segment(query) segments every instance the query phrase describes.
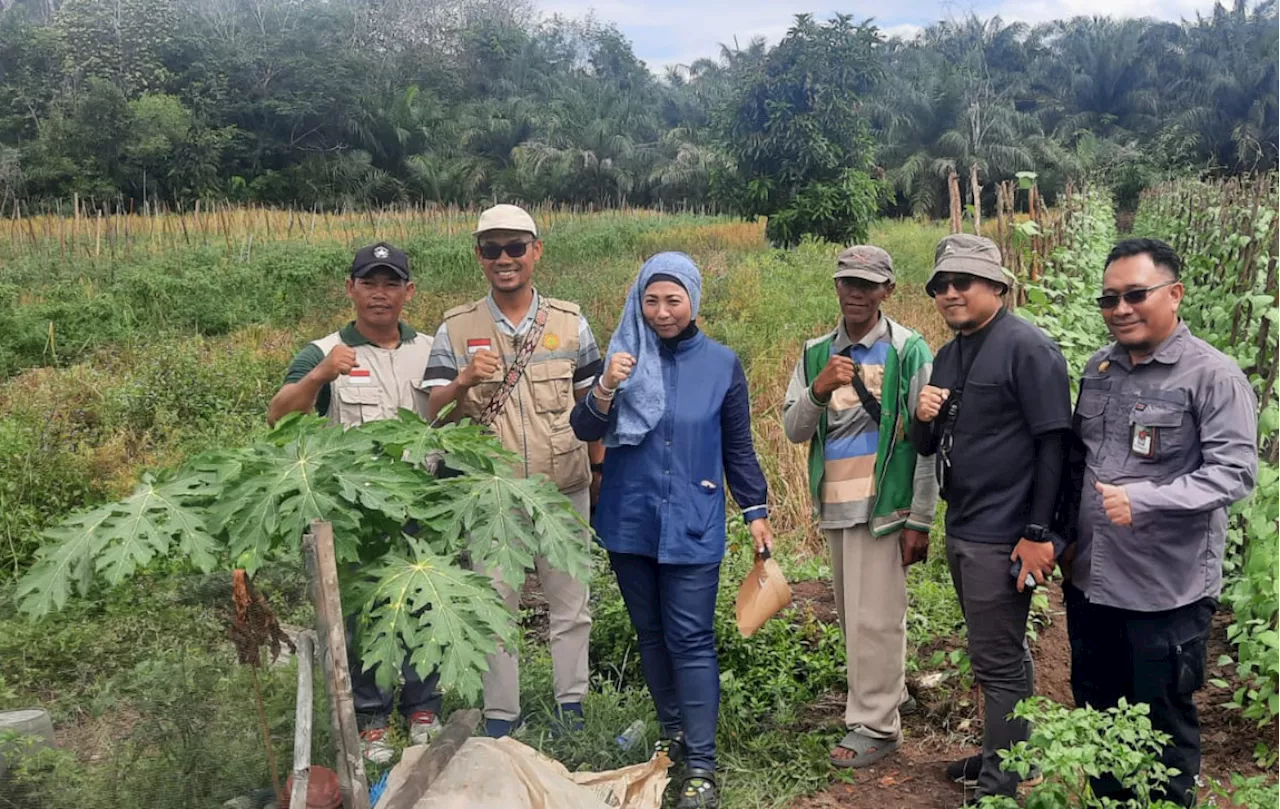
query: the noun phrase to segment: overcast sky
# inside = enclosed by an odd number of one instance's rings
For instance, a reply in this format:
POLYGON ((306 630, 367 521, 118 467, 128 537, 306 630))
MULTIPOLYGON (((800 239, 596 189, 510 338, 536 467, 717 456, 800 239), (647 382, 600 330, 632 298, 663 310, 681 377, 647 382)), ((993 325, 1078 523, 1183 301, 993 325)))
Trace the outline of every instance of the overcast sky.
POLYGON ((832 10, 852 14, 857 21, 870 17, 886 32, 905 36, 936 20, 961 18, 973 11, 983 18, 998 14, 1007 22, 1022 21, 1033 23, 1082 15, 1145 16, 1175 21, 1211 11, 1214 0, 983 0, 961 3, 932 0, 900 0, 833 7, 815 4, 814 0, 540 0, 537 5, 545 12, 580 17, 593 11, 601 22, 613 22, 631 39, 636 53, 656 74, 669 64, 687 64, 701 57, 717 57, 721 43, 732 45, 735 36, 743 47, 756 35, 764 36, 772 45, 787 31, 795 14, 809 12, 826 19, 832 10))

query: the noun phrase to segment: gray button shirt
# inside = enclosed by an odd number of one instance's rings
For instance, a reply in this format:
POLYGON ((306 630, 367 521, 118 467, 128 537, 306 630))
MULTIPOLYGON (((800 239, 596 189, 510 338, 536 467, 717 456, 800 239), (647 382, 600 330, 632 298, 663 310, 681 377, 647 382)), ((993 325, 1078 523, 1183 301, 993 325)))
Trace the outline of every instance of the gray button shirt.
POLYGON ((1251 492, 1257 474, 1257 406, 1255 394, 1236 362, 1192 334, 1183 322, 1152 355, 1134 367, 1126 350, 1114 344, 1096 353, 1086 364, 1073 426, 1086 451, 1078 523, 1078 547, 1071 580, 1092 603, 1142 612, 1169 610, 1220 594, 1228 507, 1251 492), (1124 528, 1108 520, 1096 482, 1123 486, 1131 503, 1132 525, 1124 528))

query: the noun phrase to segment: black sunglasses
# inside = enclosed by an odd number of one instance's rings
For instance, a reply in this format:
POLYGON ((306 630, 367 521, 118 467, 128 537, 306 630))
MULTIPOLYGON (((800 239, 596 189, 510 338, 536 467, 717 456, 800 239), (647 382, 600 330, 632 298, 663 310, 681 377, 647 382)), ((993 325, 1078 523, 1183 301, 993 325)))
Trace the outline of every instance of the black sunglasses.
POLYGON ((506 244, 488 243, 489 242, 479 244, 479 249, 483 258, 487 260, 496 260, 505 252, 510 258, 519 258, 525 255, 531 242, 523 241, 517 241, 506 244))
POLYGON ((1100 309, 1107 310, 1117 307, 1121 299, 1131 306, 1143 303, 1151 292, 1178 283, 1178 281, 1174 280, 1145 288, 1135 289, 1115 294, 1105 294, 1097 297, 1096 302, 1100 309))
POLYGON ((954 276, 939 276, 930 281, 926 286, 925 291, 931 298, 946 292, 948 288, 953 287, 957 292, 964 293, 970 289, 974 281, 974 277, 967 275, 958 275, 954 276))

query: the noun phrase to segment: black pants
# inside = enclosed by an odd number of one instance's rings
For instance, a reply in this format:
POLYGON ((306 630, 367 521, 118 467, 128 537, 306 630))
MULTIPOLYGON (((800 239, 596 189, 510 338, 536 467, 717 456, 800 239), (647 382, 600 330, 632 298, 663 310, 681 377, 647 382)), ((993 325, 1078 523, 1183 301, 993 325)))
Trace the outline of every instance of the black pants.
MULTIPOLYGON (((354 614, 346 619, 347 656, 353 695, 353 705, 360 731, 387 726, 395 703, 394 690, 384 690, 378 687, 375 672, 365 670, 361 660, 357 635, 358 617, 354 614)), ((407 657, 402 664, 401 675, 403 679, 399 702, 400 711, 407 720, 414 712, 427 710, 439 715, 444 697, 438 689, 439 670, 432 671, 424 680, 407 657)))
POLYGON ((1029 728, 1026 721, 1008 718, 1018 703, 1034 694, 1034 664, 1026 642, 1026 628, 1031 598, 1030 590, 1018 593, 1014 579, 1009 573, 1012 544, 993 544, 972 542, 948 536, 947 555, 952 579, 967 627, 969 656, 974 677, 981 686, 984 702, 982 765, 978 777, 976 796, 1015 796, 1019 780, 1016 774, 1002 770, 999 753, 1028 738, 1029 728))
MULTIPOLYGON (((1186 807, 1194 806, 1201 761, 1199 721, 1192 694, 1204 685, 1208 637, 1217 602, 1210 597, 1170 611, 1138 612, 1090 604, 1081 591, 1067 583, 1064 588, 1072 662, 1071 683, 1076 704, 1101 710, 1114 707, 1122 697, 1131 703, 1148 703, 1153 728, 1172 736, 1161 762, 1180 771, 1169 782, 1166 794, 1153 794, 1152 799, 1165 799, 1186 807)), ((1121 800, 1131 797, 1113 778, 1105 778, 1093 783, 1095 794, 1121 800)))

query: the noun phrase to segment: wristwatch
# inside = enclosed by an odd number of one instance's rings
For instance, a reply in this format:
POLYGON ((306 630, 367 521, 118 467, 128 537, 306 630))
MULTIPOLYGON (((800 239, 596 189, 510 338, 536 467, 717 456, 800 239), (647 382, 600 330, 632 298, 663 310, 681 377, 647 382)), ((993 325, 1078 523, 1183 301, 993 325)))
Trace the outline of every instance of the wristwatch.
POLYGON ((1040 543, 1047 543, 1052 541, 1052 533, 1050 529, 1044 526, 1036 524, 1029 524, 1024 528, 1023 537, 1030 541, 1040 543))

